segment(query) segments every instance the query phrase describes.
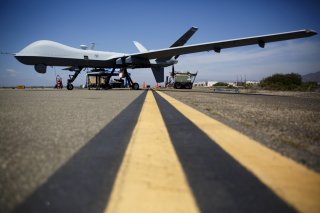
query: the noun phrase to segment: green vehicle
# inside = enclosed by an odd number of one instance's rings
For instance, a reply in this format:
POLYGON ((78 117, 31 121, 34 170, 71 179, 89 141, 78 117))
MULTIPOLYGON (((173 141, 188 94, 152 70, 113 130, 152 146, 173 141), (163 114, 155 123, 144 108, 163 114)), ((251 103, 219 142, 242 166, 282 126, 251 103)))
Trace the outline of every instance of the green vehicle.
POLYGON ((166 87, 172 87, 176 89, 192 89, 193 85, 194 82, 197 75, 197 73, 183 72, 172 72, 171 71, 170 76, 171 77, 167 76, 166 81, 166 87))

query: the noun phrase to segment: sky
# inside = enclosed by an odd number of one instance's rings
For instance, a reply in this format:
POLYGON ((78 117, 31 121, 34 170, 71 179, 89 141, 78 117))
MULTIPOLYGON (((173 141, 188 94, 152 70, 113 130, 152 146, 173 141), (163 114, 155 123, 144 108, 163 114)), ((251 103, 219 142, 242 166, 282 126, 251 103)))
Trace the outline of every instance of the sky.
MULTIPOLYGON (((0 0, 0 7, 0 51, 5 52, 16 53, 32 42, 39 40, 52 40, 70 46, 79 48, 81 44, 89 44, 94 41, 96 50, 132 53, 138 52, 132 41, 138 41, 151 50, 167 48, 192 26, 200 28, 186 44, 193 44, 269 34, 305 29, 312 29, 320 33, 320 4, 315 0, 304 0, 232 1, 228 0, 222 1, 207 0, 187 1, 174 0, 150 1, 143 0, 139 1, 84 0, 0 0)), ((266 48, 260 48, 256 45, 227 49, 223 50, 218 54, 212 51, 185 55, 179 57, 179 63, 175 66, 175 70, 183 71, 198 72, 197 81, 233 81, 244 77, 248 80, 260 80, 275 73, 298 73, 302 75, 320 71, 320 34, 314 37, 266 44, 266 48)), ((51 86, 55 84, 55 75, 60 74, 65 85, 70 71, 62 71, 62 67, 48 67, 46 75, 37 73, 32 66, 28 66, 20 63, 11 55, 1 54, 0 59, 0 86, 13 86, 18 85, 35 86, 51 86)), ((129 70, 134 81, 154 85, 155 81, 150 69, 135 69, 129 70)), ((82 73, 73 84, 78 85, 85 83, 85 72, 82 73)), ((169 67, 164 70, 166 76, 171 69, 169 67)))

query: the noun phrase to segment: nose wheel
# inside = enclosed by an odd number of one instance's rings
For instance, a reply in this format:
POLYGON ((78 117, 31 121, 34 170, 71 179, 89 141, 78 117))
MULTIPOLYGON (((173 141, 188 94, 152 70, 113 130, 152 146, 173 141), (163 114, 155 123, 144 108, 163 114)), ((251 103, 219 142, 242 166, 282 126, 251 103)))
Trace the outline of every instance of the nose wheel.
POLYGON ((78 67, 73 70, 75 71, 74 75, 69 75, 69 77, 67 85, 67 89, 69 90, 73 90, 74 88, 73 84, 72 83, 77 77, 81 71, 82 69, 83 68, 78 68, 78 67))
POLYGON ((69 83, 67 85, 67 89, 69 90, 73 90, 74 87, 73 84, 69 83))

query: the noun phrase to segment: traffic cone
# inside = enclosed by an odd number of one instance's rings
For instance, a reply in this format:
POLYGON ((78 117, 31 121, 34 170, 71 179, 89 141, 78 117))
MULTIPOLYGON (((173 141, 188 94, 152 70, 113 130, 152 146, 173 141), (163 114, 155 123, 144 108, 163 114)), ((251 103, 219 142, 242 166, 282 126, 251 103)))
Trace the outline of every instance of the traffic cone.
POLYGON ((144 82, 143 85, 143 89, 146 89, 146 82, 144 82))

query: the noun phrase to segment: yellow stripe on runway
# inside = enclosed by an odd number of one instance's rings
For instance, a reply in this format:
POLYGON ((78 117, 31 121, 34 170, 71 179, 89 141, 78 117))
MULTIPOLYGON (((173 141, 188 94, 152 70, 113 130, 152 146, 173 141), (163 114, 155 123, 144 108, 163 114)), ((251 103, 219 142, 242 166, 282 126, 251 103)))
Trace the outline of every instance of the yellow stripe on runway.
POLYGON ((282 199, 297 209, 298 211, 311 213, 312 212, 320 212, 320 175, 312 171, 288 158, 284 157, 242 134, 200 112, 161 92, 157 92, 206 134, 216 143, 236 160, 255 175, 257 178, 265 184, 282 199))
POLYGON ((139 118, 128 147, 126 151, 125 156, 119 171, 105 212, 111 213, 136 212, 142 213, 145 212, 199 212, 197 205, 184 175, 183 171, 170 140, 169 136, 160 112, 154 97, 150 90, 147 95, 139 118))

